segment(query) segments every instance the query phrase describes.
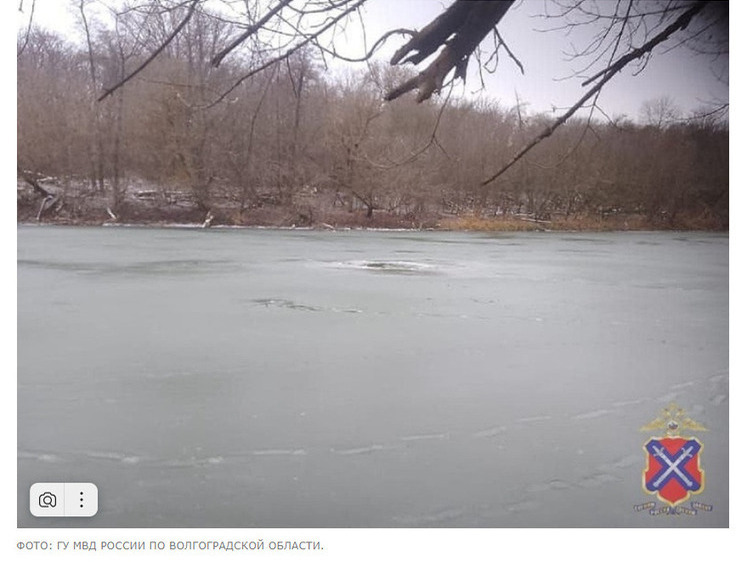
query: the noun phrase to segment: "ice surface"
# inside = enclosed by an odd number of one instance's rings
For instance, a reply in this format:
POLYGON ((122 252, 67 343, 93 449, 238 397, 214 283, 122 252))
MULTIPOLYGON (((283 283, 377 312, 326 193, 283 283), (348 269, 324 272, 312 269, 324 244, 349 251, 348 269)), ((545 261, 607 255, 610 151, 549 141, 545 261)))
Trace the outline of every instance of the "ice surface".
POLYGON ((287 527, 728 526, 728 239, 727 235, 666 233, 569 234, 551 233, 491 235, 451 233, 23 227, 18 230, 18 518, 20 526, 287 527), (643 445, 651 435, 640 431, 672 400, 710 430, 700 435, 707 488, 696 498, 714 509, 696 516, 652 516, 632 508, 653 498, 642 491, 643 445), (87 521, 33 519, 25 502, 30 484, 40 481, 92 481, 102 490, 99 514, 87 521))

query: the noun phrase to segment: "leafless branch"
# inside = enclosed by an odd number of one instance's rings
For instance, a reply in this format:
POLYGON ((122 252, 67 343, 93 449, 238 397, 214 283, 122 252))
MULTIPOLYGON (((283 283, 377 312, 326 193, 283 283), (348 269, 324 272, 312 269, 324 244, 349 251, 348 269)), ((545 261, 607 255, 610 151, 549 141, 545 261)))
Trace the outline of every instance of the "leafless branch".
POLYGON ((240 77, 225 91, 217 98, 206 106, 206 109, 214 106, 223 101, 226 97, 246 80, 273 65, 286 59, 309 43, 313 42, 315 38, 334 26, 367 1, 368 0, 357 0, 353 5, 334 17, 330 17, 325 25, 312 35, 306 37, 301 41, 297 43, 280 54, 270 59, 263 64, 255 68, 240 77))
POLYGON ((598 94, 607 82, 623 69, 627 64, 648 54, 658 45, 668 39, 673 33, 686 28, 694 16, 703 10, 707 2, 702 1, 692 6, 690 10, 681 14, 677 19, 644 45, 627 53, 610 66, 583 83, 583 85, 587 85, 595 80, 600 80, 585 95, 564 114, 528 143, 507 163, 491 176, 481 182, 481 186, 491 183, 508 170, 535 146, 548 137, 559 127, 569 119, 589 100, 598 94))
POLYGON ((514 54, 510 49, 505 41, 500 34, 496 28, 495 33, 499 41, 499 46, 501 46, 505 49, 509 56, 515 63, 518 67, 523 75, 525 74, 524 68, 522 64, 518 58, 514 54))
POLYGON ((423 146, 413 152, 404 159, 400 161, 384 165, 374 163, 368 160, 371 164, 380 169, 391 169, 405 165, 414 161, 421 155, 425 153, 432 145, 437 145, 444 154, 448 157, 448 153, 438 141, 437 135, 442 117, 449 102, 454 84, 452 80, 450 84, 449 90, 440 108, 436 119, 433 125, 429 139, 423 146))
POLYGON ((18 165, 17 172, 23 179, 26 183, 32 187, 34 191, 38 193, 46 199, 55 196, 39 184, 37 180, 33 177, 32 173, 22 169, 18 165))
POLYGON ((190 20, 197 6, 201 0, 192 0, 187 13, 183 19, 174 29, 164 42, 142 63, 134 70, 114 85, 105 89, 103 93, 97 100, 102 101, 113 93, 142 71, 167 47, 190 20))
MULTIPOLYGON (((17 53, 17 57, 20 57, 26 48, 28 44, 30 36, 34 16, 35 6, 36 0, 32 0, 31 8, 30 13, 28 25, 25 32, 23 42, 17 53)), ((23 1, 19 6, 19 11, 23 11, 23 1)))
POLYGON ((472 2, 458 0, 442 14, 408 41, 404 46, 397 50, 391 60, 392 65, 409 62, 417 64, 436 52, 439 47, 443 47, 435 60, 423 71, 416 76, 390 91, 386 96, 386 100, 393 100, 410 91, 418 89, 417 101, 421 102, 431 97, 433 93, 443 87, 447 75, 453 70, 456 76, 466 77, 467 60, 482 40, 497 24, 512 5, 513 0, 501 0, 493 1, 483 0, 472 2))
POLYGON ((413 36, 417 33, 413 30, 403 28, 399 28, 388 31, 379 38, 363 57, 357 58, 347 57, 339 53, 334 47, 330 49, 322 46, 316 40, 314 43, 317 48, 332 55, 334 58, 348 62, 365 62, 371 59, 378 49, 392 36, 397 34, 413 36))
POLYGON ((261 18, 257 22, 251 26, 233 41, 224 49, 215 55, 212 60, 212 65, 218 67, 224 58, 241 44, 265 25, 271 19, 293 0, 281 0, 275 7, 270 10, 261 18))

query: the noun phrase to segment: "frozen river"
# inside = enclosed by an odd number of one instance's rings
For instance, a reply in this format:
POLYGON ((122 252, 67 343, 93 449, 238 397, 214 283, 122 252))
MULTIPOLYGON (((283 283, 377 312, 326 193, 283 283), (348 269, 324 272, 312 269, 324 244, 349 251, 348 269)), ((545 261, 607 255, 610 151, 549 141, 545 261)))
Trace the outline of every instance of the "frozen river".
POLYGON ((696 233, 514 234, 30 227, 18 227, 18 526, 179 527, 381 527, 728 526, 728 235, 696 233), (714 508, 694 515, 650 515, 633 507, 656 498, 643 493, 644 442, 655 433, 639 431, 673 400, 709 430, 698 434, 707 486, 695 499, 714 508), (99 513, 91 519, 36 519, 28 512, 28 488, 33 482, 95 482, 100 494, 99 513))

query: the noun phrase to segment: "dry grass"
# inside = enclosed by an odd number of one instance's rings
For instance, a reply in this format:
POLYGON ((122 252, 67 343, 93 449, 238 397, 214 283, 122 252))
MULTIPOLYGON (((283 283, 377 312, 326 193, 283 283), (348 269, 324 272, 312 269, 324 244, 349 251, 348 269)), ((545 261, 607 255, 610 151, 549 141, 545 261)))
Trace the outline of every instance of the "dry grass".
POLYGON ((674 221, 664 220, 653 221, 644 215, 606 216, 580 216, 569 218, 558 218, 548 221, 540 221, 524 220, 513 217, 505 218, 501 217, 487 218, 472 216, 455 217, 440 221, 439 228, 446 230, 493 232, 559 231, 595 231, 600 232, 650 230, 675 230, 720 231, 728 230, 728 224, 724 224, 718 217, 701 215, 680 215, 674 221))
POLYGON ((472 216, 464 216, 441 220, 438 225, 440 229, 447 230, 475 231, 492 232, 502 232, 531 231, 546 230, 548 225, 512 218, 508 219, 500 218, 484 218, 472 216))

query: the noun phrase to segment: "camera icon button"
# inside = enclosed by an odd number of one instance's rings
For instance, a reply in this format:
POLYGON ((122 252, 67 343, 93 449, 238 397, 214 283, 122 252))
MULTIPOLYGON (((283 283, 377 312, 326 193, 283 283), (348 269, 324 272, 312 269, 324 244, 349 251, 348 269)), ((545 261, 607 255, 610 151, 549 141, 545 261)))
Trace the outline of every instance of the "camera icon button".
POLYGON ((39 517, 60 517, 64 516, 64 483, 36 483, 31 486, 30 491, 29 504, 32 515, 39 517))

